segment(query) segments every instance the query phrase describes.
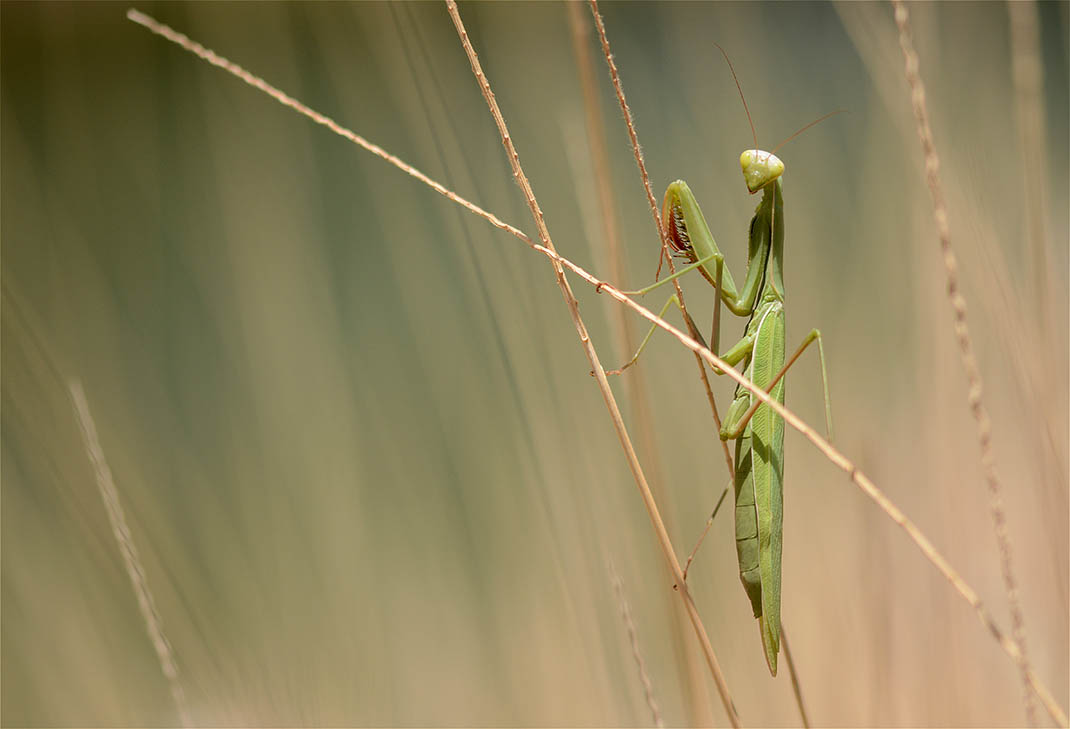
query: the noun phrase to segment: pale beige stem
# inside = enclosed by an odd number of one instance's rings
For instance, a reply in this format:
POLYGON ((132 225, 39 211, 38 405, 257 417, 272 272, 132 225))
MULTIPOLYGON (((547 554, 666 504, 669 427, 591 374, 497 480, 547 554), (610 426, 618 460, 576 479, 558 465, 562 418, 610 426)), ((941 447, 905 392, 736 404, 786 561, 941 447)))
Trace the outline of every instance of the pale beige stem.
MULTIPOLYGON (((594 60, 589 46, 591 23, 579 2, 566 3, 582 94, 586 129, 599 213, 600 232, 598 237, 605 241, 605 257, 613 281, 628 280, 618 224, 605 132, 606 125, 601 112, 594 60)), ((665 484, 646 381, 642 371, 638 369, 623 379, 626 386, 639 448, 657 502, 662 505, 667 527, 671 534, 676 533, 672 521, 672 492, 665 484)), ((682 605, 672 595, 663 594, 671 617, 672 643, 683 690, 689 709, 689 724, 697 726, 708 726, 714 723, 701 660, 687 636, 687 617, 682 605)), ((633 320, 624 308, 611 304, 611 316, 617 328, 622 351, 616 353, 622 362, 638 347, 633 320)), ((701 376, 705 374, 705 365, 696 357, 701 376)))
POLYGON ((462 198, 447 188, 361 136, 341 126, 331 119, 310 108, 238 65, 206 48, 197 42, 135 9, 129 9, 126 14, 128 19, 167 39, 211 64, 226 71, 290 108, 403 170, 449 199, 483 218, 500 229, 526 237, 516 229, 500 220, 495 216, 462 198))
POLYGON ((1030 664, 1026 647, 1024 621, 1013 566, 1011 546, 1007 528, 1000 481, 997 474, 993 449, 991 421, 983 401, 983 383, 967 323, 967 306, 959 284, 957 258, 952 247, 948 213, 939 174, 940 164, 930 124, 923 82, 919 72, 920 60, 914 48, 908 10, 901 0, 892 0, 913 108, 925 161, 926 180, 932 203, 934 220, 943 257, 947 284, 947 291, 954 317, 954 329, 967 381, 969 407, 976 422, 980 451, 980 460, 989 493, 990 508, 1000 556, 1000 568, 1012 618, 1012 633, 1019 650, 1015 657, 1023 677, 1025 710, 1030 725, 1036 725, 1035 708, 1029 685, 1030 664))
MULTIPOLYGON (((592 13, 617 99, 625 120, 634 157, 638 167, 648 203, 662 247, 662 253, 669 266, 670 274, 675 273, 675 269, 664 224, 659 214, 656 199, 653 193, 630 107, 627 102, 617 67, 612 55, 603 20, 598 9, 597 0, 589 0, 592 13)), ((709 403, 715 426, 713 433, 718 434, 721 428, 721 421, 707 373, 700 358, 696 355, 701 380, 709 403)), ((673 279, 673 285, 684 317, 692 336, 697 339, 697 332, 691 330, 691 318, 688 316, 684 296, 679 279, 673 279)), ((733 459, 726 442, 716 437, 723 452, 730 477, 734 480, 734 468, 733 459)), ((717 301, 715 305, 719 308, 722 302, 717 301)))
POLYGON ((611 562, 609 568, 622 617, 628 634, 630 645, 644 691, 644 696, 656 727, 663 727, 664 723, 653 690, 653 686, 639 645, 638 636, 627 599, 624 593, 623 582, 611 562))
POLYGON ((788 639, 787 632, 782 621, 781 626, 781 640, 788 668, 797 707, 800 713, 800 716, 804 729, 810 729, 810 723, 803 699, 793 657, 788 639))
POLYGON ((185 728, 192 725, 185 695, 171 646, 163 629, 163 622, 152 595, 141 559, 128 526, 111 470, 105 457, 82 385, 78 380, 71 380, 68 384, 69 393, 81 431, 86 452, 90 461, 115 540, 137 600, 139 609, 162 672, 167 682, 181 722, 185 728))
POLYGON ((542 246, 552 257, 556 279, 599 387, 645 505, 664 555, 676 582, 680 587, 679 592, 700 642, 726 711, 733 726, 738 727, 740 722, 717 658, 693 600, 682 579, 682 571, 661 516, 631 442, 614 396, 578 309, 578 303, 565 276, 562 261, 557 255, 542 214, 529 182, 520 164, 519 157, 492 90, 460 17, 455 0, 446 0, 447 7, 470 62, 474 74, 497 126, 514 174, 532 214, 542 246))

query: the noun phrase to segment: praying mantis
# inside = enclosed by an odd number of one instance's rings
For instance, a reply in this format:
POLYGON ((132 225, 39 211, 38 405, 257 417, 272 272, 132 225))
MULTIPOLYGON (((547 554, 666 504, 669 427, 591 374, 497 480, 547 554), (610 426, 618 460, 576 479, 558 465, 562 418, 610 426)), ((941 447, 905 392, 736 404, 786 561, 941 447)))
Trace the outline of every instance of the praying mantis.
MULTIPOLYGON (((746 275, 741 288, 736 285, 697 202, 687 183, 680 179, 667 186, 662 208, 662 221, 672 253, 691 263, 665 279, 632 294, 644 294, 695 269, 716 289, 716 302, 712 338, 714 352, 719 348, 719 309, 722 302, 734 315, 749 318, 742 338, 719 356, 732 367, 742 363, 748 380, 784 404, 784 375, 810 344, 817 341, 824 392, 826 428, 831 441, 831 411, 826 362, 820 330, 812 328, 790 359, 785 363, 785 288, 783 279, 784 209, 781 180, 785 164, 773 153, 801 132, 837 112, 833 112, 803 127, 771 152, 760 150, 751 120, 754 147, 741 153, 740 163, 749 193, 763 192, 750 224, 746 275)), ((758 622, 766 663, 775 678, 781 639, 780 617, 783 532, 784 420, 740 384, 719 430, 721 440, 735 440, 734 477, 736 547, 740 578, 758 622)), ((634 356, 615 375, 635 363, 653 332, 652 326, 634 356)), ((680 304, 674 293, 661 310, 662 317, 672 303, 680 304)))

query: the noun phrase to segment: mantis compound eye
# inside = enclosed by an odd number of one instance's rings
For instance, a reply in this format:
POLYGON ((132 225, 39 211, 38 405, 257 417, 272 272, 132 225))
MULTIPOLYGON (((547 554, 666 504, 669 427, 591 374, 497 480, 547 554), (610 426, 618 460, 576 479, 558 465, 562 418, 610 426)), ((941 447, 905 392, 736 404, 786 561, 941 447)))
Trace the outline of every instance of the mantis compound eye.
POLYGON ((780 159, 771 153, 756 149, 745 150, 741 155, 740 162, 749 192, 753 194, 780 177, 784 171, 784 164, 780 159))

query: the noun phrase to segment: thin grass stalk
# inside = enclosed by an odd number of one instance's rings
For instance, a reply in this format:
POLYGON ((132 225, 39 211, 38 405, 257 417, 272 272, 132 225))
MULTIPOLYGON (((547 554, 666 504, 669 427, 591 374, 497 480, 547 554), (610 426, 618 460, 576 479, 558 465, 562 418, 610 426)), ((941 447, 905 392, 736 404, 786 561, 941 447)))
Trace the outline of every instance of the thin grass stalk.
MULTIPOLYGON (((257 82, 246 82, 262 90, 277 101, 298 111, 423 182, 433 189, 497 227, 509 233, 532 249, 573 272, 599 292, 603 292, 673 337, 690 350, 697 353, 714 368, 718 368, 768 406, 808 440, 834 465, 847 473, 851 481, 893 521, 902 528, 926 558, 974 610, 976 616, 1008 656, 1017 661, 1019 650, 1017 643, 1004 633, 988 612, 975 591, 932 544, 920 529, 849 459, 800 418, 745 378, 706 347, 605 281, 601 280, 578 265, 533 240, 522 231, 446 188, 415 168, 358 135, 308 108, 226 59, 219 56, 174 30, 135 10, 129 10, 128 18, 207 61, 206 53, 216 59, 215 65, 244 80, 249 76, 257 82)), ((1058 704, 1042 681, 1030 669, 1029 684, 1058 724, 1067 725, 1067 714, 1058 704)))
POLYGON ((449 199, 485 219, 494 226, 530 241, 523 233, 451 191, 447 188, 380 147, 338 124, 333 120, 308 107, 240 66, 219 55, 181 33, 134 9, 127 10, 127 18, 192 53, 210 64, 228 72, 286 106, 403 170, 449 199))
POLYGON ((607 378, 578 310, 578 303, 567 280, 560 259, 557 255, 540 208, 520 163, 518 154, 487 78, 461 20, 455 0, 445 1, 479 86, 498 128, 515 177, 522 190, 544 247, 554 255, 553 265, 556 279, 592 369, 629 464, 670 569, 680 587, 679 591, 700 642, 726 711, 733 726, 738 727, 740 722, 717 658, 690 593, 682 579, 682 571, 661 516, 635 452, 607 378))
POLYGON ((791 651, 786 630, 782 622, 781 627, 781 642, 784 649, 785 658, 789 668, 789 673, 796 702, 799 711, 802 724, 805 729, 810 729, 810 723, 801 691, 800 685, 794 663, 793 655, 791 651))
POLYGON ((653 690, 653 686, 640 649, 637 633, 630 609, 624 590, 623 582, 610 561, 608 566, 623 621, 624 621, 632 653, 644 692, 644 696, 652 717, 654 726, 661 728, 664 724, 653 690))
POLYGON ((105 457, 82 385, 77 379, 68 382, 68 390, 79 425, 87 455, 93 467, 94 474, 116 543, 132 586, 147 633, 166 681, 183 727, 192 726, 188 705, 171 645, 163 628, 163 621, 155 604, 142 562, 126 520, 111 470, 105 457))
MULTIPOLYGON (((667 234, 658 211, 656 199, 653 193, 630 107, 627 102, 616 65, 612 55, 603 20, 598 7, 597 0, 589 0, 589 3, 618 102, 625 119, 630 141, 641 179, 662 248, 661 254, 668 263, 670 274, 676 273, 667 234)), ((720 433, 721 421, 707 373, 700 358, 696 355, 700 375, 715 424, 714 433, 720 433)), ((692 320, 687 311, 683 291, 678 279, 674 279, 672 283, 691 336, 696 339, 700 338, 692 326, 692 320)), ((716 438, 722 449, 730 476, 734 480, 734 464, 727 442, 716 438)))
MULTIPOLYGON (((998 246, 992 244, 990 235, 973 236, 978 260, 973 268, 984 276, 980 284, 985 293, 979 301, 987 320, 996 327, 998 347, 1013 368, 1013 377, 1022 409, 1031 408, 1044 416, 1036 423, 1037 437, 1029 439, 1035 447, 1035 461, 1042 469, 1041 509, 1044 515, 1041 526, 1052 541, 1065 536, 1065 515, 1068 509, 1066 449, 1066 396, 1064 367, 1052 358, 1036 355, 1051 348, 1051 339, 1042 338, 1039 317, 1035 316, 1033 292, 1016 287, 1007 273, 1016 267, 1008 262, 998 246)), ((853 12, 855 6, 835 6, 875 84, 875 89, 887 104, 900 103, 903 82, 902 73, 888 70, 901 55, 895 27, 889 33, 876 28, 876 13, 853 12)), ((1049 581, 1054 584, 1064 611, 1067 603, 1067 573, 1064 559, 1062 564, 1052 563, 1049 581)), ((975 210, 972 227, 989 231, 995 228, 994 222, 985 220, 983 210, 975 210)), ((912 110, 906 110, 902 124, 896 114, 891 118, 906 132, 915 128, 912 110)))
POLYGON ((892 0, 895 19, 899 32, 899 41, 904 57, 906 78, 911 91, 911 100, 925 162, 926 180, 932 202, 934 218, 945 269, 948 297, 954 314, 954 328, 968 385, 968 403, 976 423, 980 448, 980 460, 989 492, 990 507, 1000 554, 1000 568, 1012 618, 1012 633, 1019 650, 1016 660, 1023 676, 1025 710, 1030 725, 1036 725, 1035 708, 1028 680, 1030 668, 1025 639, 1024 620, 1013 569, 1012 552, 1002 497, 1002 487, 997 474, 991 440, 991 422, 983 401, 983 382, 967 324, 967 306, 959 284, 957 258, 952 247, 948 214, 939 174, 939 157, 936 150, 928 114, 924 85, 920 75, 920 61, 913 44, 908 10, 901 0, 892 0))
MULTIPOLYGON (((566 5, 583 100, 585 123, 594 178, 599 217, 605 242, 607 264, 614 281, 625 281, 627 277, 620 237, 605 135, 605 125, 599 104, 594 63, 588 45, 590 26, 579 3, 571 2, 566 5)), ((639 444, 656 499, 664 508, 666 527, 673 534, 671 491, 666 488, 653 426, 651 405, 645 378, 640 370, 623 379, 628 393, 639 444)), ((686 614, 670 595, 663 595, 669 604, 672 641, 689 709, 689 723, 694 726, 710 726, 713 722, 701 664, 685 634, 686 614)), ((623 352, 618 353, 622 361, 636 351, 637 341, 631 319, 623 308, 613 305, 611 317, 616 327, 623 352)), ((704 365, 698 360, 699 367, 704 374, 704 365)))

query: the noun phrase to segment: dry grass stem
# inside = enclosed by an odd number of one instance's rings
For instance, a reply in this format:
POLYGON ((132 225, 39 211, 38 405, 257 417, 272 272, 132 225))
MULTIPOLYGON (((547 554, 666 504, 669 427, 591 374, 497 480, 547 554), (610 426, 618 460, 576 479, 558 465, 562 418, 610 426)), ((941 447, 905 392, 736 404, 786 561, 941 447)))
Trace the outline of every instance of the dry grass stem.
POLYGON ((660 513, 635 452, 615 399, 588 333, 579 313, 578 304, 568 282, 529 182, 520 164, 519 157, 495 98, 462 22, 455 0, 446 0, 446 4, 478 83, 497 126, 515 177, 521 188, 536 225, 540 239, 547 251, 554 254, 553 265, 557 281, 592 369, 636 482, 669 567, 680 588, 679 592, 700 642, 726 711, 733 726, 739 727, 740 723, 718 660, 690 593, 682 581, 682 571, 660 513))
POLYGON ((72 380, 68 384, 69 393, 82 434, 86 452, 93 467, 95 477, 116 543, 132 585, 144 623, 183 726, 192 726, 185 695, 171 646, 164 632, 162 619, 155 604, 139 554, 126 521, 112 473, 104 455, 84 391, 80 381, 72 380))
POLYGON ((495 216, 454 193, 444 186, 378 146, 373 144, 354 132, 341 126, 331 119, 310 108, 238 65, 206 48, 197 42, 135 9, 129 9, 126 14, 128 19, 145 27, 153 33, 165 38, 213 65, 226 71, 279 102, 394 165, 454 202, 483 218, 496 227, 509 232, 524 240, 531 241, 522 232, 502 221, 495 216))
POLYGON ((653 687, 639 645, 637 633, 628 602, 625 595, 622 580, 610 562, 609 568, 622 617, 625 624, 633 657, 635 661, 647 704, 653 719, 654 727, 663 727, 664 723, 653 691, 653 687))
POLYGON ((781 641, 789 671, 793 691, 803 726, 807 729, 811 726, 806 710, 789 642, 788 643, 787 632, 782 622, 781 627, 781 641))
MULTIPOLYGON (((605 132, 606 127, 600 108, 595 66, 589 45, 591 26, 579 2, 566 3, 582 96, 586 131, 598 205, 599 237, 605 240, 605 255, 612 281, 624 281, 628 279, 619 231, 605 132)), ((673 534, 671 489, 666 488, 655 431, 646 379, 641 370, 635 370, 628 378, 623 378, 632 410, 632 419, 648 477, 651 482, 656 500, 662 505, 667 529, 673 534)), ((704 682, 704 670, 686 635, 686 617, 681 607, 671 595, 664 595, 671 612, 670 624, 678 665, 690 711, 689 723, 693 725, 709 725, 714 722, 704 682)), ((633 321, 624 308, 612 304, 610 316, 616 326, 621 347, 618 355, 622 361, 631 356, 638 346, 633 321)), ((704 373, 704 367, 699 360, 700 372, 704 373)), ((683 570, 686 578, 687 565, 683 570)))
MULTIPOLYGON (((587 45, 588 27, 578 3, 567 3, 567 8, 583 101, 586 131, 592 168, 596 182, 595 189, 602 234, 606 243, 606 258, 609 270, 615 281, 626 280, 626 273, 612 190, 612 178, 609 169, 609 160, 605 142, 604 125, 597 98, 597 86, 591 56, 587 45)), ((624 356, 628 356, 637 346, 631 320, 614 306, 615 311, 621 315, 614 319, 618 327, 624 356)), ((642 378, 629 378, 629 385, 642 378)))
POLYGON ((920 61, 914 48, 907 7, 899 0, 893 0, 895 19, 899 32, 899 42, 904 57, 906 77, 911 91, 911 100, 925 161, 926 181, 932 202, 934 219, 945 266, 948 296, 954 313, 954 329, 967 379, 969 406, 976 422, 981 455, 981 463, 990 496, 990 507, 1000 554, 1000 567, 1012 617, 1012 633, 1019 649, 1016 657, 1025 683, 1024 697, 1027 719, 1032 726, 1036 724, 1035 709, 1029 687, 1030 665, 1026 648, 1024 622, 1014 574, 1011 547, 1007 529, 1000 482, 997 474, 991 440, 991 423, 982 398, 983 388, 982 378, 973 348, 967 322, 967 306, 959 284, 957 258, 952 248, 948 214, 939 174, 939 163, 928 115, 924 85, 919 72, 920 61))
MULTIPOLYGON (((618 71, 612 55, 603 20, 598 7, 597 0, 589 0, 591 10, 617 99, 625 120, 629 138, 661 246, 661 253, 659 257, 659 271, 662 257, 667 261, 670 275, 676 272, 663 223, 659 214, 656 199, 653 193, 630 107, 627 102, 618 71)), ((719 433, 721 426, 721 421, 707 373, 700 359, 696 353, 696 362, 715 424, 714 433, 719 433)), ((687 312, 683 291, 678 279, 673 279, 673 285, 686 323, 693 338, 699 339, 698 333, 692 328, 692 321, 687 312)), ((734 463, 726 441, 717 439, 722 449, 730 476, 734 479, 734 463)), ((715 312, 719 312, 720 303, 718 300, 715 312)))
MULTIPOLYGON (((903 529, 929 562, 935 567, 973 609, 982 624, 1011 658, 1017 662, 1020 652, 1017 642, 1003 632, 990 615, 975 591, 959 574, 912 521, 846 456, 830 444, 800 418, 750 382, 706 347, 609 284, 545 246, 532 241, 526 234, 450 191, 397 158, 349 131, 313 112, 276 90, 268 95, 320 123, 424 182, 437 191, 522 241, 531 248, 571 271, 588 283, 672 336, 688 349, 698 354, 713 367, 724 370, 725 374, 757 397, 812 443, 829 461, 849 475, 851 481, 879 506, 884 513, 903 529)), ((129 11, 131 19, 207 60, 205 53, 218 60, 215 64, 259 88, 273 88, 257 78, 257 84, 246 79, 256 77, 189 40, 184 36, 136 11, 129 11)), ((1066 712, 1058 705, 1045 685, 1030 669, 1027 673, 1029 684, 1059 725, 1067 725, 1066 712)), ((627 436, 619 430, 623 425, 613 400, 610 413, 617 412, 614 422, 646 504, 652 497, 627 436)), ((662 539, 664 526, 658 531, 659 540, 676 576, 682 575, 670 546, 662 539)), ((595 367, 596 377, 603 395, 610 392, 602 370, 595 367)), ((688 598, 688 615, 692 616, 693 602, 688 598)))

